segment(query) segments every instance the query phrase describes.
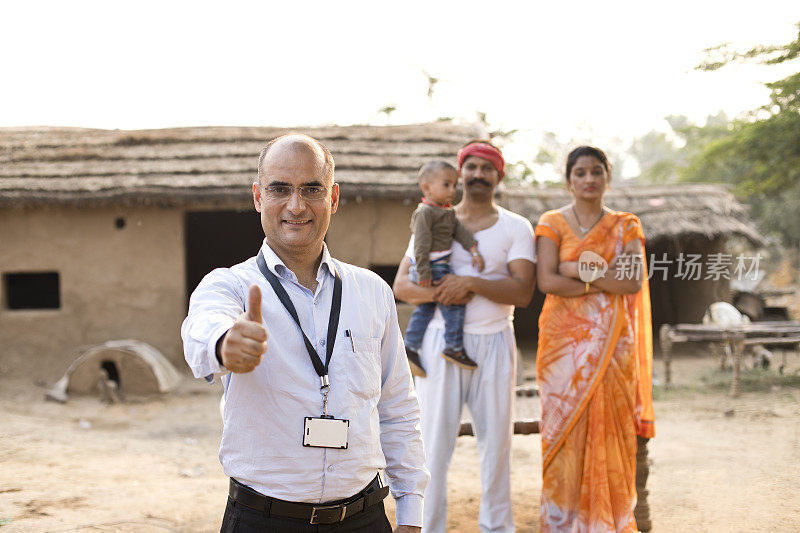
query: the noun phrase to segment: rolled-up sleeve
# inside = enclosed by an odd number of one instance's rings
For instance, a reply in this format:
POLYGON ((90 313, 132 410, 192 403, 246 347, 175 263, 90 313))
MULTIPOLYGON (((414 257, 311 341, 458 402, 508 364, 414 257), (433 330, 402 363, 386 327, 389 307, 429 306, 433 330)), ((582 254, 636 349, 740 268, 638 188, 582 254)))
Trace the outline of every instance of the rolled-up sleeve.
POLYGON ((230 269, 216 269, 204 277, 191 296, 188 315, 181 327, 185 358, 195 377, 212 381, 212 378, 228 372, 219 363, 216 357, 216 344, 220 337, 231 328, 240 314, 244 311, 245 305, 241 281, 230 269))
POLYGON ((423 493, 431 476, 424 465, 424 449, 421 435, 419 406, 409 367, 407 363, 394 300, 391 290, 386 286, 384 295, 388 318, 381 342, 382 387, 378 408, 380 420, 380 440, 386 462, 386 477, 393 496, 396 502, 397 525, 422 526, 423 493))

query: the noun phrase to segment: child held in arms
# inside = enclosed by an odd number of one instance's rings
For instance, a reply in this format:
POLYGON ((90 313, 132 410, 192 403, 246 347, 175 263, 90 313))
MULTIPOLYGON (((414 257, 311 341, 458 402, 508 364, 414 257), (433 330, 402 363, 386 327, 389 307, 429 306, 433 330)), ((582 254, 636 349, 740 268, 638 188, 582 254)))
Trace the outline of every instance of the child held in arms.
MULTIPOLYGON (((472 265, 480 272, 484 267, 484 261, 477 249, 478 244, 472 233, 459 222, 452 206, 456 193, 458 170, 447 161, 437 160, 424 164, 419 172, 419 182, 423 195, 422 201, 412 215, 411 226, 413 234, 414 251, 409 276, 412 281, 423 287, 428 287, 451 272, 450 266, 451 244, 454 239, 472 254, 472 265)), ((474 369, 478 366, 463 350, 463 327, 465 315, 465 305, 446 306, 435 302, 418 305, 411 316, 405 336, 405 346, 412 374, 422 377, 426 376, 418 353, 426 330, 438 305, 445 324, 445 348, 441 355, 447 360, 467 369, 474 369)))

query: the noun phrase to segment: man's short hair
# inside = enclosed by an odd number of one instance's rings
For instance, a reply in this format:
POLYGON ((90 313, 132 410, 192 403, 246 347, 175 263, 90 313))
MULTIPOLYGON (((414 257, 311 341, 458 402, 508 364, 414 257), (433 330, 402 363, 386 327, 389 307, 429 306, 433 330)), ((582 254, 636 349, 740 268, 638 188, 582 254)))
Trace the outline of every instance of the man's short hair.
POLYGON ((454 165, 444 160, 434 160, 424 164, 420 169, 418 175, 418 180, 420 184, 428 182, 434 172, 447 169, 458 175, 458 171, 454 165))
POLYGON ((324 176, 333 179, 335 165, 333 157, 331 153, 325 145, 318 140, 306 134, 285 134, 270 140, 262 150, 259 157, 257 170, 260 183, 263 172, 263 167, 266 156, 274 144, 287 137, 299 137, 296 143, 301 144, 300 139, 304 139, 316 146, 323 152, 324 158, 324 176))

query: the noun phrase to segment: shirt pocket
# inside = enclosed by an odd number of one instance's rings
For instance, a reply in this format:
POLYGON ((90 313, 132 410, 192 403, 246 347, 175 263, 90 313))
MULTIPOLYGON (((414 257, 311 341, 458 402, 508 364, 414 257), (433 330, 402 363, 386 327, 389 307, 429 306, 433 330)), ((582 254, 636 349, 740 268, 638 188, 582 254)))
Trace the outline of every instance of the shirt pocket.
POLYGON ((349 390, 355 395, 365 400, 375 400, 379 397, 381 386, 381 375, 380 338, 353 336, 346 340, 352 341, 352 363, 347 370, 349 390))

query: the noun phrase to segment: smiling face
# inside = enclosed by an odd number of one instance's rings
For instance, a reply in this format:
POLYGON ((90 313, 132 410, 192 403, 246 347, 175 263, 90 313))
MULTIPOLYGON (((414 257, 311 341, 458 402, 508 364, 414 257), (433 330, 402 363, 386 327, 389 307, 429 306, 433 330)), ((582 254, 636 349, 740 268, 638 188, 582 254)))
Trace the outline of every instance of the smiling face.
POLYGON ((333 183, 333 174, 328 169, 322 149, 311 140, 303 136, 291 136, 280 139, 270 147, 260 167, 259 182, 253 184, 253 197, 256 210, 261 214, 261 222, 268 245, 283 259, 312 255, 316 257, 321 252, 324 237, 329 226, 331 214, 335 213, 338 206, 339 190, 337 184, 333 183), (274 198, 268 193, 267 186, 323 186, 329 190, 323 198, 315 200, 303 198, 296 188, 287 198, 274 198))
POLYGON ((592 201, 602 197, 607 187, 610 178, 610 174, 601 160, 594 156, 590 155, 582 155, 577 159, 575 163, 571 168, 568 180, 568 186, 573 195, 577 199, 588 201, 592 201))
POLYGON ((465 193, 470 196, 491 196, 500 179, 499 173, 491 161, 477 156, 469 156, 464 161, 461 167, 461 175, 465 193))

